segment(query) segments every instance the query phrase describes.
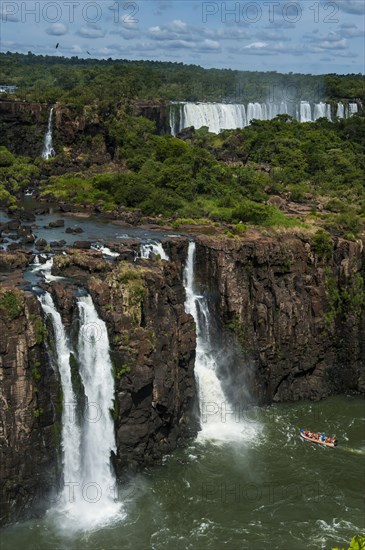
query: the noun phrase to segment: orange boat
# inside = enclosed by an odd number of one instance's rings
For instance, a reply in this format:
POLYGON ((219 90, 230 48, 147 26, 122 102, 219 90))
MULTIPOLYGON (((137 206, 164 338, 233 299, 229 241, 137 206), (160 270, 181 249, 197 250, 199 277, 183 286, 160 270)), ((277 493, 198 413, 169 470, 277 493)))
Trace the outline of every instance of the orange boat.
POLYGON ((336 436, 330 437, 323 433, 313 433, 308 430, 300 429, 300 437, 304 440, 324 446, 333 448, 337 446, 337 441, 336 436))

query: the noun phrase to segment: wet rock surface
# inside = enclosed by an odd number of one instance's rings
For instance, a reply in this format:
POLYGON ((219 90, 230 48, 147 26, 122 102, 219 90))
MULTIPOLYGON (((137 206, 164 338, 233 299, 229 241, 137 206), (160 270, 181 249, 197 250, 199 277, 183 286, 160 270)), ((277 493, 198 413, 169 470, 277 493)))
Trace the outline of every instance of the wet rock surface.
POLYGON ((236 400, 242 400, 247 374, 251 386, 250 391, 259 402, 285 401, 305 399, 317 400, 332 394, 365 390, 365 310, 359 304, 363 302, 365 267, 363 243, 335 239, 333 260, 326 263, 321 261, 312 253, 308 237, 283 236, 279 238, 270 237, 230 239, 201 236, 197 238, 197 269, 202 287, 208 288, 215 308, 215 318, 220 320, 217 335, 221 340, 221 345, 229 348, 234 342, 241 350, 241 359, 233 364, 229 375, 238 385, 233 393, 236 400))
POLYGON ((56 487, 59 480, 59 473, 57 469, 57 454, 59 446, 59 413, 54 412, 60 404, 59 387, 44 344, 45 335, 39 303, 34 295, 11 287, 0 290, 0 392, 1 396, 0 419, 0 434, 1 508, 0 524, 33 516, 43 507, 51 489, 56 487))

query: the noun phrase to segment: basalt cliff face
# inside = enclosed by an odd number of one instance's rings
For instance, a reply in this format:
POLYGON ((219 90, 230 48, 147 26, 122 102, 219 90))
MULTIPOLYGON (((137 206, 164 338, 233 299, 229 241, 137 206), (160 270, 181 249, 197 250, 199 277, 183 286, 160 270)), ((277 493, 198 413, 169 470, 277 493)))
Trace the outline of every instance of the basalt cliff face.
MULTIPOLYGON (((233 404, 247 403, 250 397, 259 403, 322 398, 333 394, 351 391, 365 392, 365 330, 364 297, 365 257, 362 242, 335 240, 332 260, 320 260, 311 249, 309 236, 301 235, 266 236, 252 231, 238 239, 216 236, 196 236, 195 274, 196 284, 206 295, 210 304, 212 339, 219 356, 220 373, 229 399, 233 404)), ((54 257, 53 274, 67 277, 48 286, 70 338, 76 342, 78 322, 76 297, 82 287, 91 294, 99 314, 107 324, 115 379, 114 415, 117 452, 113 459, 118 475, 137 469, 159 459, 196 434, 198 405, 194 373, 195 347, 195 327, 192 317, 184 312, 185 294, 182 281, 188 243, 187 238, 171 239, 163 244, 172 261, 134 261, 136 250, 134 242, 116 245, 121 256, 113 262, 106 261, 100 252, 74 249, 54 257)), ((0 322, 1 338, 0 361, 1 410, 2 476, 5 480, 2 491, 3 510, 2 523, 29 515, 41 493, 46 495, 61 481, 60 462, 60 420, 62 401, 57 370, 52 368, 52 330, 45 322, 37 299, 32 293, 6 288, 0 295, 0 322)))
MULTIPOLYGON (((197 408, 194 372, 195 348, 195 327, 192 317, 186 314, 184 307, 185 295, 178 264, 171 262, 144 261, 137 264, 121 261, 112 268, 110 262, 100 259, 100 254, 79 251, 69 256, 59 256, 55 258, 55 273, 72 277, 88 289, 101 317, 107 324, 112 356, 116 388, 114 414, 117 448, 115 462, 118 473, 150 463, 184 443, 197 432, 196 412, 197 408)), ((74 321, 74 302, 72 298, 73 288, 58 283, 54 285, 55 301, 62 311, 65 325, 71 326, 74 321)))
POLYGON ((307 237, 284 236, 279 238, 267 237, 248 237, 241 240, 210 237, 197 237, 197 271, 201 286, 208 291, 217 322, 216 338, 222 348, 236 350, 228 367, 223 364, 222 375, 230 378, 226 389, 233 401, 242 401, 248 388, 250 394, 261 403, 305 399, 319 399, 333 394, 354 391, 365 392, 365 329, 364 290, 365 258, 362 241, 354 242, 336 239, 332 261, 322 262, 313 254, 307 237))
POLYGON ((35 295, 13 288, 1 290, 0 297, 0 392, 1 396, 0 419, 0 433, 1 511, 0 524, 35 514, 46 502, 59 479, 57 456, 59 446, 61 403, 56 373, 52 368, 45 346, 46 332, 42 320, 40 307, 35 295))
MULTIPOLYGON (((103 107, 96 103, 77 109, 66 106, 60 103, 50 104, 24 101, 0 100, 0 145, 5 146, 12 152, 16 154, 29 156, 33 158, 41 155, 51 107, 54 106, 53 141, 57 154, 63 153, 77 164, 88 164, 88 160, 94 164, 104 164, 112 161, 116 153, 116 145, 109 133, 107 121, 118 116, 118 106, 113 107, 117 110, 112 112, 112 107, 103 107)), ((159 134, 170 133, 168 103, 161 101, 134 101, 129 106, 129 111, 138 116, 142 116, 151 120, 156 124, 156 129, 159 134)), ((56 163, 62 163, 64 168, 65 159, 56 159, 56 163)))

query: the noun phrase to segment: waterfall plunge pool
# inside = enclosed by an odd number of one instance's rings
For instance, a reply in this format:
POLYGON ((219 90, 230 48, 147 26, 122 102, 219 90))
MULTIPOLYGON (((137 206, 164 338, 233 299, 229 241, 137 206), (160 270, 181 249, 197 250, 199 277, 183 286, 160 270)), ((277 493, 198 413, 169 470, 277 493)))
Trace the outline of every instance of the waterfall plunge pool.
POLYGON ((253 439, 215 445, 208 441, 198 442, 165 458, 162 465, 149 468, 119 488, 118 494, 123 504, 125 518, 114 524, 91 531, 68 532, 62 516, 47 513, 43 518, 17 524, 1 531, 1 550, 24 548, 31 550, 58 550, 169 549, 203 549, 219 550, 224 547, 243 550, 307 550, 330 549, 335 546, 346 547, 353 535, 364 532, 364 499, 362 481, 365 447, 363 427, 364 419, 363 399, 355 397, 338 396, 316 403, 280 404, 265 408, 253 408, 242 421, 242 431, 253 425, 260 425, 260 430, 253 439), (326 449, 299 441, 298 432, 301 425, 338 434, 339 448, 326 449))

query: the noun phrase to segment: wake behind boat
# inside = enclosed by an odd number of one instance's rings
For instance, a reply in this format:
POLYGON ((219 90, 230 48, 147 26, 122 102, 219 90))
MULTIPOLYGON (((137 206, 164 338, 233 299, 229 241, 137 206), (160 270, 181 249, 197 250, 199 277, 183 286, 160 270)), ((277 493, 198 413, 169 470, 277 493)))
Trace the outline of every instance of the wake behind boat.
POLYGON ((302 428, 300 431, 300 436, 302 439, 328 447, 332 447, 333 448, 337 446, 337 440, 336 436, 330 437, 328 436, 324 433, 314 433, 309 431, 302 428))

